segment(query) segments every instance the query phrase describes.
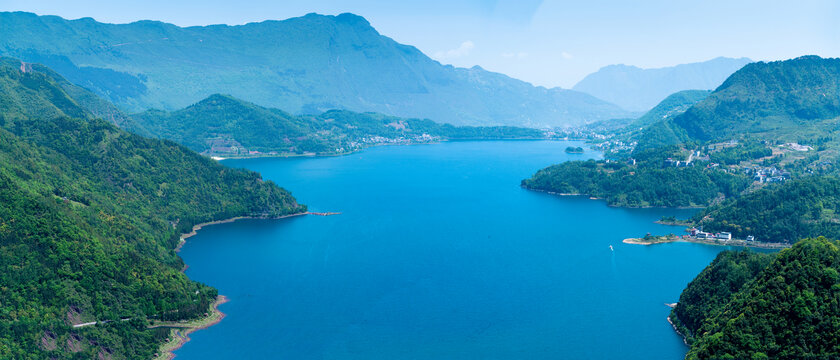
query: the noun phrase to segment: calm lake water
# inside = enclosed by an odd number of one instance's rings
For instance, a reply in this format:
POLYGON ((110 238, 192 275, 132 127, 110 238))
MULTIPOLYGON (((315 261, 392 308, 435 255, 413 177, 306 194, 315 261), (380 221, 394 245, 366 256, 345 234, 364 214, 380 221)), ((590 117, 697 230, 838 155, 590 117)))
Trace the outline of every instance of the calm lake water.
POLYGON ((593 151, 580 155, 564 154, 565 147, 582 143, 539 141, 502 141, 494 142, 454 142, 431 145, 377 147, 347 156, 319 158, 280 158, 224 161, 227 166, 251 168, 286 188, 313 211, 338 211, 341 216, 310 216, 279 220, 249 220, 209 227, 188 240, 180 254, 188 265, 188 277, 212 285, 231 300, 220 309, 228 315, 220 324, 192 334, 192 340, 175 354, 181 359, 681 359, 688 349, 666 321, 669 310, 663 303, 677 301, 682 288, 724 248, 684 243, 644 246, 622 244, 623 238, 683 231, 652 223, 663 215, 690 216, 691 210, 610 208, 602 202, 580 197, 562 197, 520 189, 520 180, 553 163, 601 156, 593 151))

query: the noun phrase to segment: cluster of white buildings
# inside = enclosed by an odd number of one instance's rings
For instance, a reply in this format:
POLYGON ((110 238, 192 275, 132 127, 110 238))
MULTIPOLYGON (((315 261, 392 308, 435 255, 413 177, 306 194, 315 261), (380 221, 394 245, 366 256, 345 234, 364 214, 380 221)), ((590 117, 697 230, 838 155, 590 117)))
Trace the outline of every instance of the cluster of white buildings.
POLYGON ((424 133, 424 134, 415 136, 408 138, 405 137, 391 138, 380 136, 367 136, 363 137, 357 142, 352 142, 349 146, 354 147, 363 144, 371 145, 374 144, 396 144, 419 143, 431 142, 440 140, 440 137, 434 136, 424 133))
POLYGON ((704 232, 695 228, 692 228, 688 230, 691 236, 695 237, 699 239, 709 239, 728 240, 732 240, 732 234, 729 232, 712 233, 704 232))
POLYGON ((749 174, 753 174, 753 180, 759 182, 764 183, 783 182, 791 178, 791 174, 787 171, 781 170, 775 167, 771 167, 759 168, 761 167, 747 168, 743 168, 744 173, 749 174))

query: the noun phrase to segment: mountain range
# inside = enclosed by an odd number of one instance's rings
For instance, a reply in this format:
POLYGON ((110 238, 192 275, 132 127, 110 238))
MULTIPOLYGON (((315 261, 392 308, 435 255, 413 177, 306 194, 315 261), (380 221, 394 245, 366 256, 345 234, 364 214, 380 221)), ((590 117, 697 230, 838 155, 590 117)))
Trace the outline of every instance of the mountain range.
POLYGON ((154 21, 141 21, 128 24, 106 24, 87 18, 75 20, 17 12, 0 12, 0 54, 47 65, 75 84, 85 87, 131 113, 153 108, 172 110, 183 108, 216 93, 224 93, 263 106, 283 109, 295 114, 315 114, 334 109, 377 112, 402 117, 427 118, 439 122, 467 125, 565 126, 627 116, 628 112, 615 105, 579 91, 540 87, 477 67, 459 68, 440 64, 413 47, 401 44, 379 33, 362 17, 351 14, 328 16, 313 14, 281 21, 267 21, 237 26, 222 25, 185 27, 154 21))
POLYGON ((575 85, 572 89, 590 94, 598 98, 615 104, 629 111, 648 111, 668 96, 676 92, 684 90, 712 90, 718 87, 730 75, 752 61, 747 58, 731 58, 719 57, 708 61, 678 65, 670 67, 647 69, 626 65, 612 65, 602 68, 598 71, 587 76, 575 85))
POLYGON ((493 127, 454 126, 450 124, 440 124, 430 120, 401 118, 374 113, 358 113, 345 110, 332 110, 316 115, 293 115, 278 109, 266 108, 227 95, 215 94, 197 103, 180 110, 171 112, 152 110, 133 115, 125 128, 141 135, 172 140, 203 154, 215 156, 234 156, 276 154, 288 155, 295 154, 337 154, 350 152, 369 146, 384 144, 424 143, 452 139, 486 139, 543 138, 542 131, 529 128, 501 126, 493 127))

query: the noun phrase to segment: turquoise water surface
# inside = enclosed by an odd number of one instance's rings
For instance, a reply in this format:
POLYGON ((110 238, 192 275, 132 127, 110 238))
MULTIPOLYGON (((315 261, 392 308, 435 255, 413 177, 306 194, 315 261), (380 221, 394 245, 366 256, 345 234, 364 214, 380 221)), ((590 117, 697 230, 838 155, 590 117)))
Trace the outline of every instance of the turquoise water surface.
POLYGON ((582 143, 539 141, 491 141, 485 142, 454 142, 430 145, 377 147, 347 156, 316 158, 276 158, 223 161, 227 166, 251 168, 286 188, 313 211, 343 212, 337 216, 308 216, 277 220, 247 220, 209 227, 188 240, 180 254, 188 265, 187 276, 215 287, 231 301, 220 308, 228 315, 219 325, 191 334, 192 340, 175 353, 181 359, 682 359, 687 348, 665 320, 670 310, 663 303, 676 301, 685 285, 724 248, 685 243, 646 246, 622 244, 623 238, 683 231, 652 223, 664 215, 689 216, 693 210, 610 208, 603 202, 580 197, 563 197, 520 189, 519 182, 540 168, 566 160, 600 157, 595 151, 580 155, 564 154, 565 147, 582 143))

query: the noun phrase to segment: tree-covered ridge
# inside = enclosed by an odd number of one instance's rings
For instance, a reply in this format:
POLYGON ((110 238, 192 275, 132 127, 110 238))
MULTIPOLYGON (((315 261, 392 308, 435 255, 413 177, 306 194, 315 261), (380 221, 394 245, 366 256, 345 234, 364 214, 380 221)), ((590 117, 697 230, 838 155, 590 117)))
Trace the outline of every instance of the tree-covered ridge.
POLYGON ((238 216, 278 216, 304 210, 287 191, 261 179, 257 173, 227 168, 172 142, 148 139, 122 131, 104 120, 96 119, 59 85, 63 80, 31 67, 21 71, 20 62, 3 60, 0 70, 0 255, 0 358, 26 359, 111 357, 118 359, 150 358, 167 331, 146 330, 146 318, 181 319, 202 316, 217 294, 214 289, 191 281, 180 271, 184 266, 173 250, 181 233, 188 232, 194 224, 238 216), (72 324, 127 318, 131 320, 73 329, 72 324))
POLYGON ((739 291, 747 282, 755 278, 761 270, 765 268, 774 257, 774 255, 745 250, 741 251, 726 251, 719 253, 715 260, 698 275, 681 294, 679 301, 673 310, 670 318, 675 327, 686 339, 689 344, 693 343, 696 336, 702 336, 698 332, 704 321, 725 305, 735 293, 739 291))
POLYGON ((676 124, 685 129, 692 138, 703 140, 718 139, 744 133, 751 133, 771 131, 777 132, 779 128, 786 128, 791 130, 818 120, 834 118, 840 116, 840 59, 825 59, 815 56, 806 56, 790 60, 769 62, 761 62, 749 64, 732 75, 705 100, 699 103, 674 120, 676 124))
POLYGON ((741 239, 752 234, 758 241, 791 242, 801 238, 823 236, 840 240, 840 185, 840 179, 832 176, 810 176, 791 181, 775 186, 769 186, 709 208, 696 215, 694 220, 707 231, 726 231, 741 239))
POLYGON ((708 169, 703 166, 685 166, 686 155, 677 148, 669 148, 641 152, 630 162, 608 160, 570 161, 548 167, 539 171, 530 178, 522 181, 522 186, 531 189, 563 194, 575 194, 586 195, 605 199, 609 205, 633 207, 693 207, 706 206, 718 199, 736 196, 748 186, 750 179, 744 175, 734 174, 708 169))
POLYGON ((821 237, 799 241, 796 245, 777 254, 768 265, 756 273, 756 269, 766 261, 759 255, 721 255, 687 287, 671 317, 672 321, 679 323, 682 328, 695 327, 693 342, 685 359, 831 359, 840 357, 840 276, 837 271, 840 264, 840 250, 838 242, 821 237), (684 323, 683 317, 691 320, 684 323))
POLYGON ((628 127, 635 128, 648 126, 656 122, 671 119, 683 113, 695 104, 707 98, 712 90, 684 90, 672 94, 668 96, 660 102, 654 107, 643 115, 628 125, 628 127))
POLYGON ((98 117, 120 126, 132 126, 130 119, 112 104, 83 88, 72 84, 50 69, 42 65, 22 62, 16 59, 0 57, 0 88, 6 94, 0 101, 0 117, 9 118, 50 119, 58 116, 66 116, 84 118, 98 117))
POLYGON ((173 112, 152 110, 132 116, 131 131, 175 141, 201 153, 211 155, 288 154, 304 153, 327 154, 344 153, 375 144, 392 143, 425 142, 450 139, 479 139, 542 138, 542 132, 535 129, 511 127, 476 127, 439 124, 430 120, 406 119, 372 113, 359 113, 343 110, 334 110, 315 115, 296 116, 277 109, 266 108, 225 95, 216 94, 186 108, 173 112))
MULTIPOLYGON (((751 63, 734 73, 719 87, 706 98, 693 106, 684 113, 669 120, 668 127, 674 128, 677 133, 685 133, 688 139, 699 142, 739 139, 745 136, 767 140, 789 141, 809 144, 814 137, 822 137, 835 133, 837 128, 837 120, 840 116, 840 59, 814 56, 805 56, 794 59, 781 61, 751 63)), ((673 144, 666 138, 642 134, 639 145, 648 148, 673 144)))
POLYGON ((360 112, 370 111, 403 117, 417 117, 461 125, 562 126, 626 116, 627 112, 615 105, 581 92, 557 88, 547 89, 477 67, 459 68, 440 64, 412 46, 403 45, 381 34, 362 17, 351 14, 328 16, 313 14, 280 21, 267 21, 234 26, 222 25, 181 27, 156 21, 140 21, 128 24, 106 24, 87 18, 75 20, 17 12, 0 12, 0 54, 50 66, 74 83, 87 88, 132 113, 154 108, 172 111, 185 107, 216 93, 225 93, 263 106, 278 108, 297 114, 314 114, 333 109, 344 109, 360 112))

